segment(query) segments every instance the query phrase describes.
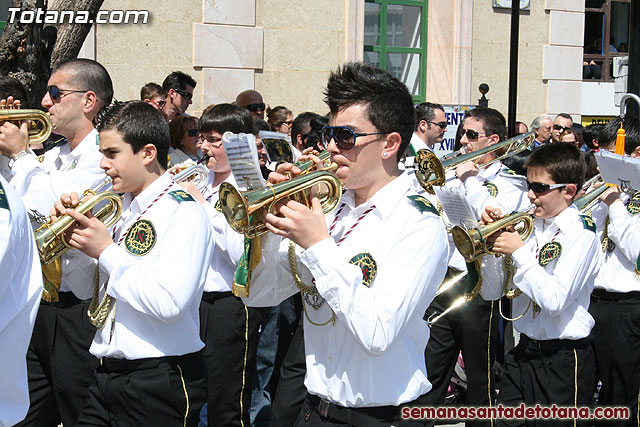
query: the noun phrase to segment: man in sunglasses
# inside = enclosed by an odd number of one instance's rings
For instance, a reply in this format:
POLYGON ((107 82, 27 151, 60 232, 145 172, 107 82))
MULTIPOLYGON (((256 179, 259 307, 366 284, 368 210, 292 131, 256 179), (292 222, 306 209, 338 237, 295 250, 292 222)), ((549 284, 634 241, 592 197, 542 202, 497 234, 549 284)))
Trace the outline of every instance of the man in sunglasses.
POLYGON ((570 115, 566 113, 560 113, 555 117, 551 133, 551 142, 561 142, 561 134, 565 131, 571 131, 572 129, 573 121, 570 115))
MULTIPOLYGON (((76 192, 80 194, 87 189, 95 187, 105 179, 104 171, 100 167, 101 155, 98 144, 98 133, 94 127, 93 120, 101 110, 111 102, 113 94, 112 81, 107 71, 100 63, 87 59, 73 59, 55 67, 48 82, 47 91, 42 99, 42 106, 48 109, 56 133, 66 138, 45 154, 41 163, 27 147, 26 129, 20 129, 9 123, 4 124, 0 133, 0 147, 11 159, 12 184, 22 199, 27 209, 36 217, 48 214, 56 200, 64 193, 76 192)), ((95 265, 88 257, 76 250, 70 250, 61 257, 61 276, 45 274, 43 300, 40 306, 27 357, 30 397, 30 408, 23 425, 55 426, 61 423, 73 426, 86 399, 92 373, 98 362, 88 351, 96 329, 88 321, 87 311, 92 294, 95 265)))
POLYGON ((240 107, 248 109, 252 116, 252 117, 262 119, 264 120, 264 115, 266 106, 263 99, 262 95, 258 92, 254 90, 245 90, 239 94, 236 98, 235 103, 240 107))
POLYGON ((410 149, 414 156, 419 149, 426 148, 430 150, 434 149, 435 144, 441 143, 447 128, 447 121, 444 109, 442 105, 428 102, 425 102, 418 105, 415 110, 416 114, 416 123, 415 130, 411 138, 410 149))
MULTIPOLYGON (((346 424, 358 427, 424 425, 424 421, 403 420, 401 406, 414 406, 414 401, 430 389, 423 354, 430 331, 422 317, 445 273, 448 250, 446 231, 437 211, 427 200, 415 193, 410 177, 399 169, 398 163, 409 143, 414 127, 413 100, 405 85, 385 71, 365 63, 348 63, 330 75, 325 93, 330 112, 329 124, 322 132, 324 143, 338 167, 335 173, 346 190, 336 210, 325 217, 318 199, 313 199, 311 208, 290 199, 276 205, 276 214, 264 214, 265 223, 271 232, 261 237, 262 258, 253 273, 248 303, 263 306, 273 305, 300 291, 305 305, 304 333, 307 368, 305 383, 308 393, 295 426, 330 426, 346 424)), ((300 172, 288 163, 269 177, 272 183, 286 179, 284 171, 300 172)))
POLYGON ((166 90, 167 95, 162 109, 169 122, 177 116, 185 113, 188 107, 192 104, 193 92, 197 83, 192 77, 185 73, 178 71, 174 71, 166 77, 161 86, 166 90))

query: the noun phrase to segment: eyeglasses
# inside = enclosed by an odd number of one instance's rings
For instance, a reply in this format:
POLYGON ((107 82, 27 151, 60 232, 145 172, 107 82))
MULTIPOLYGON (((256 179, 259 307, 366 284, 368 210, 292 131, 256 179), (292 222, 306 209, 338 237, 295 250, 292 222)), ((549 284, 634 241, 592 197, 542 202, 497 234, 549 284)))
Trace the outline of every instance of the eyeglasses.
POLYGON ((290 121, 284 121, 279 123, 277 127, 281 127, 283 125, 288 125, 286 126, 291 127, 293 123, 293 120, 288 120, 290 121))
POLYGON ((446 121, 440 122, 435 122, 428 120, 426 120, 427 123, 432 124, 436 126, 442 130, 446 130, 448 124, 446 121))
POLYGON ((88 91, 84 90, 74 90, 60 89, 58 86, 52 85, 48 86, 47 85, 47 90, 50 96, 53 101, 57 101, 67 95, 62 92, 73 93, 84 93, 88 91))
POLYGON ((535 193, 543 193, 553 189, 557 189, 565 187, 570 184, 545 184, 537 182, 532 182, 526 181, 527 183, 527 188, 535 193))
POLYGON ((193 137, 198 136, 198 129, 194 128, 192 129, 188 129, 186 133, 188 135, 186 136, 193 137))
POLYGON ((345 126, 324 126, 322 129, 322 141, 326 148, 332 139, 334 140, 338 148, 345 150, 351 149, 355 146, 356 138, 361 136, 378 135, 385 135, 389 132, 361 133, 357 133, 349 127, 345 126))
POLYGON ((554 130, 561 131, 569 131, 573 129, 570 127, 562 126, 558 124, 554 124, 553 127, 554 130))
POLYGON ((174 90, 175 92, 179 94, 187 100, 191 100, 193 97, 193 93, 190 93, 183 90, 175 89, 174 90))
POLYGON ((265 107, 265 103, 254 103, 250 104, 247 104, 245 108, 249 110, 251 112, 257 112, 255 111, 260 110, 264 111, 266 106, 265 107))
POLYGON ((219 148, 222 144, 222 137, 208 136, 201 134, 200 133, 199 138, 199 139, 204 142, 205 141, 210 144, 214 146, 215 148, 219 148))
POLYGON ((466 133, 468 141, 469 140, 475 140, 479 138, 481 136, 486 136, 486 132, 481 134, 474 130, 470 129, 462 129, 460 132, 460 137, 463 137, 466 133))
POLYGON ((166 99, 163 99, 159 100, 151 100, 150 102, 154 104, 160 109, 162 109, 166 103, 166 99))

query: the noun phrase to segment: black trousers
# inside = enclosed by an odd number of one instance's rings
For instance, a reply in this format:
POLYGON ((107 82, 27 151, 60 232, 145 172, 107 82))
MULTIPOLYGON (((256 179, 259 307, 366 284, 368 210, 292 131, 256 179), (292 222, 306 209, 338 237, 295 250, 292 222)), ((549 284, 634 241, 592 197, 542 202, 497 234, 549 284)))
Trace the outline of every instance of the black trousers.
POLYGON ((102 365, 97 368, 94 376, 95 380, 89 389, 89 396, 77 422, 77 426, 173 426, 177 427, 198 425, 200 411, 206 399, 207 382, 202 356, 199 352, 181 356, 133 360, 113 359, 103 359, 102 365))
MULTIPOLYGON (((530 341, 522 334, 520 343, 507 354, 505 370, 497 403, 514 408, 522 403, 528 406, 540 405, 547 406, 554 404, 560 406, 576 407, 587 406, 591 403, 595 389, 595 362, 592 348, 587 339, 583 339, 575 348, 553 349, 541 349, 530 341)), ((552 421, 536 420, 497 420, 496 425, 521 426, 550 426, 573 425, 573 420, 563 421, 557 419, 552 421)), ((569 342, 563 339, 560 344, 569 342)))
POLYGON ((288 427, 293 426, 300 413, 307 393, 304 383, 304 379, 306 374, 306 361, 303 326, 304 322, 303 315, 299 319, 298 325, 283 362, 280 371, 279 380, 275 395, 273 400, 271 412, 271 427, 288 427))
MULTIPOLYGON (((495 401, 495 384, 491 369, 494 361, 498 339, 499 314, 497 301, 486 301, 478 297, 438 320, 431 328, 430 337, 425 350, 425 358, 428 377, 433 389, 418 400, 421 406, 440 406, 444 403, 447 390, 452 376, 459 352, 462 351, 467 379, 467 389, 464 403, 468 406, 488 406, 495 401)), ((426 311, 425 320, 439 314, 449 307, 452 301, 463 295, 466 284, 463 280, 447 292, 437 297, 426 311)), ((466 426, 490 426, 490 421, 467 421, 466 426)))
POLYGON ((402 420, 401 415, 402 407, 412 407, 417 405, 417 402, 411 402, 401 406, 396 407, 392 406, 359 408, 348 408, 332 404, 328 405, 323 405, 318 397, 308 393, 303 403, 302 409, 294 426, 297 427, 331 427, 335 426, 362 427, 388 427, 392 426, 401 427, 417 427, 432 426, 434 422, 431 420, 402 420))
POLYGON ((89 353, 89 348, 93 340, 96 330, 89 321, 87 313, 89 302, 79 300, 70 292, 59 292, 59 302, 53 303, 42 301, 37 315, 31 340, 27 353, 27 364, 29 388, 30 406, 25 420, 18 424, 19 426, 56 427, 62 422, 65 427, 74 426, 88 395, 88 389, 93 380, 93 373, 99 361, 89 353))
POLYGON ((200 335, 205 345, 202 351, 208 379, 207 418, 209 426, 249 426, 250 420, 251 387, 256 355, 260 315, 257 309, 246 307, 240 298, 236 297, 230 292, 205 292, 200 307, 200 335))
POLYGON ((601 293, 596 290, 592 295, 591 304, 589 310, 596 322, 591 334, 591 339, 594 350, 598 376, 602 383, 597 404, 605 406, 623 406, 629 408, 631 417, 626 423, 622 420, 616 420, 608 423, 600 421, 599 425, 620 425, 638 426, 638 400, 640 392, 640 298, 621 298, 625 295, 618 295, 611 293, 601 293))

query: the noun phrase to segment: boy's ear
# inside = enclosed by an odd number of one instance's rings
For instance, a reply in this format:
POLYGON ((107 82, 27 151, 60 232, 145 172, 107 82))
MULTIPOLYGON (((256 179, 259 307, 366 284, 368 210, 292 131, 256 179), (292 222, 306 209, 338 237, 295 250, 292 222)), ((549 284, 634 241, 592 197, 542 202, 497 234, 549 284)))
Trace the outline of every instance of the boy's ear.
POLYGON ((564 189, 565 191, 566 196, 570 199, 572 199, 576 197, 578 190, 577 185, 575 184, 567 184, 564 189))
POLYGON ((142 148, 143 154, 143 162, 144 166, 148 166, 148 165, 152 164, 153 161, 157 160, 157 149, 155 145, 150 143, 148 143, 142 148))
POLYGON ((639 146, 634 149, 634 150, 630 155, 631 157, 636 158, 640 158, 640 146, 639 146))

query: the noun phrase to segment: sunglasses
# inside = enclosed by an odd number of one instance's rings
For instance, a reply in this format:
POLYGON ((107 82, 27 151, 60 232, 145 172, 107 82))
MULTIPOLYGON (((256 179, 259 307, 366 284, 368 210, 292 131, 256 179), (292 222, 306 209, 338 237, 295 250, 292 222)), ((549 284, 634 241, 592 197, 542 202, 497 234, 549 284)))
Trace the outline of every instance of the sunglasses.
POLYGON ((554 130, 561 131, 569 131, 573 129, 570 127, 564 127, 558 124, 554 124, 553 127, 554 130))
POLYGON ((385 135, 389 132, 361 133, 357 133, 349 127, 345 126, 324 126, 322 129, 322 141, 326 149, 332 139, 335 141, 337 147, 343 150, 347 150, 351 149, 355 146, 356 138, 361 136, 378 135, 385 135))
POLYGON ((550 184, 552 185, 536 182, 532 182, 526 181, 527 183, 527 188, 535 193, 543 193, 553 189, 557 189, 562 188, 568 185, 569 184, 550 184))
POLYGON ((162 109, 166 103, 166 99, 162 99, 157 101, 153 100, 151 102, 155 104, 158 108, 162 109))
POLYGON ((192 128, 194 129, 188 129, 186 133, 188 137, 194 137, 198 135, 198 129, 192 128))
POLYGON ((175 92, 179 94, 183 97, 188 100, 190 100, 193 98, 193 94, 182 90, 176 89, 174 89, 175 92))
POLYGON ((265 103, 252 103, 254 104, 249 104, 244 108, 246 108, 251 112, 255 112, 258 110, 260 110, 264 111, 265 109, 265 103))
POLYGON ((461 139, 466 133, 468 141, 469 140, 475 140, 479 138, 481 136, 486 136, 486 133, 481 134, 474 130, 470 129, 463 129, 460 131, 460 135, 461 139))
POLYGON ((426 120, 427 123, 432 124, 436 126, 442 130, 446 130, 447 126, 448 125, 446 121, 440 122, 435 122, 428 120, 426 120))
POLYGON ((284 121, 279 123, 277 127, 279 127, 283 125, 288 125, 286 126, 291 127, 293 123, 293 120, 288 120, 290 121, 284 121))
POLYGON ((63 92, 70 93, 84 93, 88 91, 84 90, 72 90, 60 89, 58 86, 52 85, 48 86, 47 87, 47 91, 49 94, 51 99, 55 101, 56 101, 62 98, 67 95, 63 92))

